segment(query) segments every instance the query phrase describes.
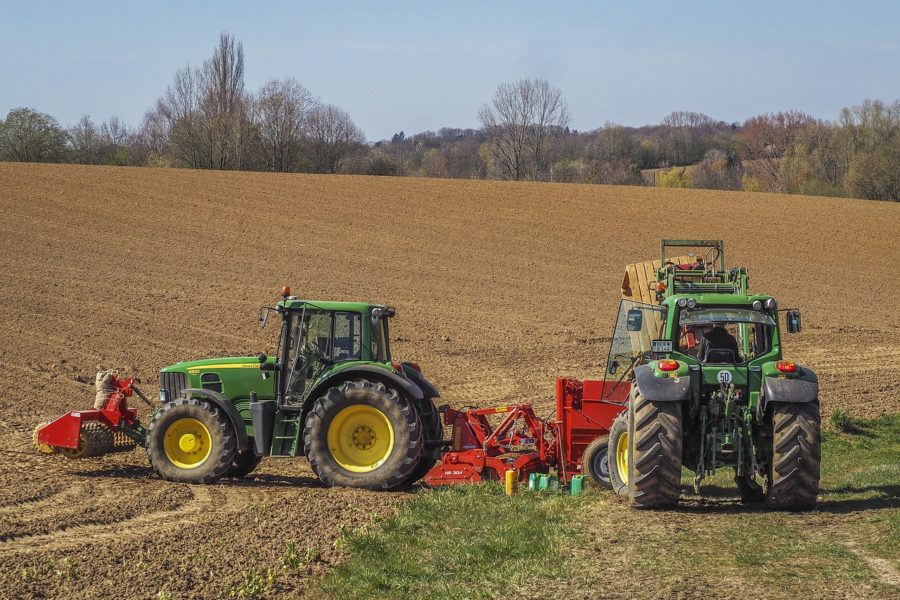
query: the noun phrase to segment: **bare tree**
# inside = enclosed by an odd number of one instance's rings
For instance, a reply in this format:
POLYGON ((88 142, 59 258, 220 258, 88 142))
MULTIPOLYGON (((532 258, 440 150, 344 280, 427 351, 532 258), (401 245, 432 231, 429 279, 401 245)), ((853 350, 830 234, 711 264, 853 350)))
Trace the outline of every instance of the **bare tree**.
POLYGON ((83 116, 76 125, 69 129, 70 159, 73 162, 83 164, 98 164, 102 163, 102 147, 103 143, 100 137, 97 127, 89 116, 83 116))
POLYGON ((312 146, 313 167, 316 172, 325 173, 336 173, 342 159, 355 149, 365 144, 365 135, 353 121, 348 113, 336 106, 318 104, 310 112, 308 118, 309 133, 312 146))
POLYGON ((570 123, 570 117, 566 102, 560 90, 551 86, 546 80, 534 80, 524 79, 517 82, 501 84, 497 89, 490 105, 484 105, 480 111, 479 118, 491 142, 492 152, 502 171, 502 177, 518 180, 527 179, 538 180, 548 177, 555 143, 570 123))
POLYGON ((246 119, 244 85, 244 56, 242 44, 231 35, 223 31, 212 58, 206 61, 200 71, 201 94, 200 111, 203 116, 203 128, 206 139, 205 149, 208 168, 219 169, 241 168, 245 140, 243 124, 246 119))
POLYGON ((299 164, 310 112, 314 104, 312 96, 308 90, 292 78, 282 80, 270 80, 262 88, 253 100, 253 117, 257 130, 259 146, 266 170, 288 172, 297 170, 299 164))

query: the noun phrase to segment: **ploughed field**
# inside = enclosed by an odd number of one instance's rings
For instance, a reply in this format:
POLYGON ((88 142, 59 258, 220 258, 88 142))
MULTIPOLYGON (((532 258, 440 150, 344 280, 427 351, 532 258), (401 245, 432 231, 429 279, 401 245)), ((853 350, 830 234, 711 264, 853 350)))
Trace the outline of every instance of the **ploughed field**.
POLYGON ((395 358, 418 361, 448 403, 459 406, 533 402, 544 415, 552 410, 555 377, 601 378, 626 263, 656 258, 661 237, 725 239, 727 264, 749 267, 752 290, 775 294, 782 307, 802 308, 804 333, 786 337, 786 356, 819 372, 823 419, 840 407, 859 418, 900 411, 900 324, 893 296, 900 259, 900 204, 794 196, 644 188, 411 179, 235 173, 0 163, 0 506, 0 597, 130 597, 227 595, 277 567, 277 590, 302 593, 310 575, 326 570, 342 558, 344 534, 392 513, 414 490, 383 493, 321 488, 304 460, 265 460, 249 479, 210 486, 179 485, 155 479, 142 449, 77 462, 31 452, 31 432, 38 422, 93 403, 93 374, 100 365, 138 376, 148 397, 157 395, 157 369, 183 359, 274 352, 276 326, 260 332, 256 323, 259 306, 273 303, 284 283, 304 298, 386 302, 399 308, 391 339, 395 358))

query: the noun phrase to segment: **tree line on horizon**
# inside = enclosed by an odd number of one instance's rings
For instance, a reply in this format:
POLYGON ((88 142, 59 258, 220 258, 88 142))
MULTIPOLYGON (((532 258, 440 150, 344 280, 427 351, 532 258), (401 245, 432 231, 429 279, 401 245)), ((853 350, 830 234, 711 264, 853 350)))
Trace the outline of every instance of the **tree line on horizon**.
POLYGON ((243 46, 232 36, 223 32, 212 56, 200 66, 180 70, 135 129, 114 116, 97 125, 88 115, 67 129, 51 116, 29 108, 12 109, 0 123, 0 160, 235 170, 517 180, 766 191, 900 201, 900 101, 867 100, 858 106, 843 108, 836 121, 828 122, 796 110, 754 116, 741 123, 727 123, 697 112, 675 111, 654 126, 630 127, 609 123, 588 132, 571 129, 571 115, 562 92, 543 79, 528 79, 502 84, 479 112, 480 129, 447 128, 408 135, 401 130, 390 139, 369 143, 347 111, 322 101, 293 78, 270 80, 255 92, 245 89, 243 46))

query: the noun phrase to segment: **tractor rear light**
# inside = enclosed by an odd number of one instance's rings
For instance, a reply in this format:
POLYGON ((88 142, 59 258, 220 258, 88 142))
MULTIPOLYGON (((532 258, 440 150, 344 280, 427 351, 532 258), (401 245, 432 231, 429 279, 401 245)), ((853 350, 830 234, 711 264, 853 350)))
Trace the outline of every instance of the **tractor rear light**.
POLYGON ((394 360, 391 364, 392 368, 399 373, 402 374, 404 373, 403 366, 400 362, 394 360))
POLYGON ((657 364, 660 371, 669 372, 678 370, 678 362, 674 360, 668 359, 662 359, 664 360, 659 360, 657 364))
POLYGON ((418 362, 412 362, 407 364, 411 367, 416 371, 422 374, 422 370, 418 362))
POLYGON ((786 361, 778 361, 776 365, 777 370, 783 373, 797 373, 797 366, 794 362, 786 361))

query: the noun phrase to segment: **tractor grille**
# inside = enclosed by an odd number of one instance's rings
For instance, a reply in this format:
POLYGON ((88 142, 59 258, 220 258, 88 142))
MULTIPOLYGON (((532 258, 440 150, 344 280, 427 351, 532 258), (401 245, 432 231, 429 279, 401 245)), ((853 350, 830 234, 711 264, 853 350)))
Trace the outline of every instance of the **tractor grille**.
POLYGON ((187 376, 185 373, 175 372, 168 372, 164 373, 160 373, 160 388, 168 391, 168 397, 170 401, 180 397, 181 391, 187 387, 187 376))
POLYGON ((674 283, 674 293, 681 294, 689 293, 693 294, 712 293, 737 293, 737 286, 733 283, 699 282, 676 281, 674 283))

